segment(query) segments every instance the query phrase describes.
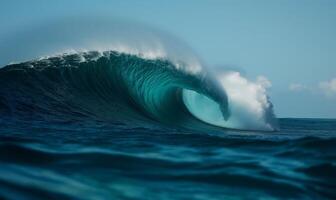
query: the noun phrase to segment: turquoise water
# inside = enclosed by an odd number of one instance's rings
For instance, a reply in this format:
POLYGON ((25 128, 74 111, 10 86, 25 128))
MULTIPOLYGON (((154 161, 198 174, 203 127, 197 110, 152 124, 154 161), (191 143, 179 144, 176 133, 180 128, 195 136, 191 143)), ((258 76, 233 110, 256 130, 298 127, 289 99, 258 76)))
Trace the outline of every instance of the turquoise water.
POLYGON ((224 124, 233 116, 226 93, 206 74, 201 76, 190 74, 176 69, 171 62, 163 60, 148 60, 129 55, 109 52, 102 56, 95 51, 81 55, 77 54, 32 61, 6 66, 0 69, 0 199, 7 199, 335 199, 336 155, 336 120, 320 119, 279 119, 278 123, 271 110, 266 121, 276 131, 227 129, 224 124), (212 109, 202 110, 205 105, 212 109))

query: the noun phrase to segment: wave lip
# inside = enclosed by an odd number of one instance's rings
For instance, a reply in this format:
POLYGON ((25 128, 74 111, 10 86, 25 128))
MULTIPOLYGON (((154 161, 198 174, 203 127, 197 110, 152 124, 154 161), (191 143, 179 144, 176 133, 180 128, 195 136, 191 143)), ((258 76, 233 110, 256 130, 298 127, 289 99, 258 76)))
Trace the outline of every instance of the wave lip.
MULTIPOLYGON (((163 58, 145 58, 140 55, 134 55, 112 51, 89 51, 44 58, 6 66, 0 70, 0 107, 0 112, 15 117, 27 116, 47 119, 58 120, 65 118, 90 118, 130 124, 164 124, 176 127, 182 127, 194 129, 207 129, 212 126, 217 126, 226 128, 272 130, 274 124, 270 123, 269 119, 275 120, 271 104, 267 98, 266 102, 271 106, 261 107, 262 111, 258 116, 259 126, 255 126, 251 123, 232 123, 232 119, 239 121, 240 116, 236 108, 247 109, 236 103, 238 99, 232 98, 231 84, 225 83, 220 78, 212 76, 204 69, 191 72, 185 69, 183 62, 175 63, 163 58)), ((251 95, 252 101, 261 102, 255 97, 251 95)), ((242 120, 250 120, 254 117, 252 112, 251 118, 242 120)))

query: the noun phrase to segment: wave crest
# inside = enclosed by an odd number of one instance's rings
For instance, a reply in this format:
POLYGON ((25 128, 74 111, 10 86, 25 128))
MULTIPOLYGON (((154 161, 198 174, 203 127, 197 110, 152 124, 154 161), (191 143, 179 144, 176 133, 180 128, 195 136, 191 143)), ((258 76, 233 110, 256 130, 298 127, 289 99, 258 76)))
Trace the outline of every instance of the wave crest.
POLYGON ((271 104, 262 88, 252 84, 238 75, 233 73, 223 76, 224 78, 217 79, 212 76, 204 69, 195 73, 189 71, 182 67, 184 63, 180 61, 180 66, 170 61, 161 58, 147 59, 143 57, 112 51, 89 51, 91 52, 78 53, 46 58, 7 66, 0 70, 1 82, 0 87, 2 107, 7 108, 0 111, 7 115, 26 116, 28 112, 31 117, 41 117, 53 120, 59 120, 65 118, 74 118, 79 119, 83 117, 122 123, 143 125, 164 124, 175 127, 181 127, 200 130, 209 128, 213 125, 221 127, 239 129, 274 130, 275 120, 271 104), (257 88, 256 93, 247 93, 252 87, 257 88), (20 88, 18 91, 13 88, 20 88))

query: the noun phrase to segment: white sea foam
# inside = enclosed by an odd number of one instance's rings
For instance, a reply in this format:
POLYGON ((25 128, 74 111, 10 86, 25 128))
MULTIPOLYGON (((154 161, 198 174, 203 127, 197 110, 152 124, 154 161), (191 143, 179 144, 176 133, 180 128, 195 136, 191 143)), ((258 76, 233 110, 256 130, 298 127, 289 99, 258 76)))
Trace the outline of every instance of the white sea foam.
POLYGON ((272 105, 266 93, 266 88, 271 86, 271 82, 264 77, 259 76, 255 82, 246 79, 238 72, 229 71, 231 72, 217 73, 217 78, 223 88, 226 92, 228 99, 228 107, 230 115, 226 121, 224 118, 219 104, 213 100, 199 93, 189 90, 184 90, 183 95, 184 102, 191 113, 197 118, 210 124, 227 128, 247 130, 258 130, 271 131, 277 129, 276 120, 273 114, 272 105))

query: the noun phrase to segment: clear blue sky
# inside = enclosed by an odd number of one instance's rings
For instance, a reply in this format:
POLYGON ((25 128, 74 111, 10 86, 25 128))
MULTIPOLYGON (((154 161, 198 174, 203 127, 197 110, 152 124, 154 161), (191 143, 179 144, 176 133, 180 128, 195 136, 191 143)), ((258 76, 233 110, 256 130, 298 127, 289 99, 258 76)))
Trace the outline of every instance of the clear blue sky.
POLYGON ((323 117, 336 118, 336 1, 330 0, 303 0, 256 1, 186 0, 152 1, 146 0, 136 1, 126 0, 112 1, 94 0, 90 1, 82 0, 59 0, 55 1, 35 0, 24 1, 0 0, 0 44, 8 33, 15 35, 15 31, 24 28, 29 28, 32 24, 45 23, 58 17, 83 15, 88 16, 104 15, 142 22, 169 32, 186 42, 211 66, 233 66, 243 71, 244 75, 252 79, 259 75, 267 77, 272 83, 269 93, 275 106, 275 111, 279 117, 323 117), (332 81, 335 78, 335 89, 332 81))

